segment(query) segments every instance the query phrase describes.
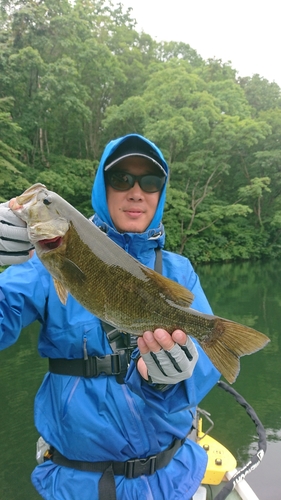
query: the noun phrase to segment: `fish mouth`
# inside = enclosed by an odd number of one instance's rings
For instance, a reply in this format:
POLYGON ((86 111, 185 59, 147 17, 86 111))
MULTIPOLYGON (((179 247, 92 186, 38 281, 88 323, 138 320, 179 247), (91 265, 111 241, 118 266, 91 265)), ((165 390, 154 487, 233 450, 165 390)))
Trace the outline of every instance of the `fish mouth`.
POLYGON ((63 238, 60 236, 55 237, 50 239, 46 239, 40 240, 38 242, 40 245, 41 249, 48 251, 53 250, 61 246, 63 242, 63 238))

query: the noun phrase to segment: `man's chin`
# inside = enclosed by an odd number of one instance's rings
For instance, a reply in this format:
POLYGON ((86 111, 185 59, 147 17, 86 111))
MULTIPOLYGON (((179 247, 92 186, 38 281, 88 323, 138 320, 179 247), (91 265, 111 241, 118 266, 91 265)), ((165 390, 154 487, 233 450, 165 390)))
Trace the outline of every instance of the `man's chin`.
POLYGON ((119 229, 118 227, 117 230, 121 233, 141 233, 145 232, 148 226, 149 225, 144 224, 139 222, 132 222, 120 225, 119 229))

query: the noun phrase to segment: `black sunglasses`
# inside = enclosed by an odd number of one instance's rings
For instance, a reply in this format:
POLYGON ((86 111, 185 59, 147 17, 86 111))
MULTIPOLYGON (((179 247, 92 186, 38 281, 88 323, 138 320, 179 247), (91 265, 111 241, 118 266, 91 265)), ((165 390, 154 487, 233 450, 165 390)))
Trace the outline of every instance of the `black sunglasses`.
POLYGON ((130 189, 134 186, 135 182, 138 182, 139 186, 144 192, 151 193, 161 191, 165 183, 165 176, 159 176, 151 174, 146 174, 138 176, 124 172, 106 172, 105 177, 108 184, 114 189, 120 191, 126 191, 130 189))

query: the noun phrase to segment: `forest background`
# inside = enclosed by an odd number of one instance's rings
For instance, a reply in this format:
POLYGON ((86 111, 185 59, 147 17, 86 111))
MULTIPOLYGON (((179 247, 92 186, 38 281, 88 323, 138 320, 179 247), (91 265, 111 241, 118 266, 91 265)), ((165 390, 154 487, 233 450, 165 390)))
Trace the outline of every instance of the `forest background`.
POLYGON ((136 22, 131 16, 131 10, 104 0, 20 0, 16 1, 0 0, 0 202, 15 196, 35 182, 40 182, 57 192, 88 217, 92 214, 90 195, 94 176, 103 148, 109 140, 128 133, 138 133, 146 136, 161 148, 170 167, 170 175, 164 221, 166 232, 166 248, 188 256, 193 263, 205 262, 273 258, 281 256, 281 94, 279 86, 257 75, 237 78, 235 69, 218 59, 203 60, 195 49, 184 43, 155 41, 147 33, 136 31, 136 22))

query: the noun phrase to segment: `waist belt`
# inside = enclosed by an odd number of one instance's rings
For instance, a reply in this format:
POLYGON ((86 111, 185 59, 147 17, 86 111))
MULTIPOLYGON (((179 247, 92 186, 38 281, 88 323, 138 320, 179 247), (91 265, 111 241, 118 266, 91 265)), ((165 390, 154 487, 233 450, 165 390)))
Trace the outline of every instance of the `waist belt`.
POLYGON ((88 356, 87 359, 79 359, 49 358, 49 371, 53 373, 64 375, 77 376, 89 378, 98 376, 102 373, 109 375, 121 376, 126 374, 130 356, 130 352, 126 349, 120 350, 116 353, 107 355, 103 357, 93 356, 88 356))
POLYGON ((185 442, 185 438, 181 439, 175 439, 169 447, 158 454, 143 458, 136 458, 128 460, 125 462, 110 461, 96 462, 87 462, 68 459, 55 449, 51 448, 49 457, 55 464, 87 472, 97 472, 102 473, 99 483, 99 500, 116 500, 116 493, 114 475, 122 475, 129 479, 136 478, 142 475, 152 475, 158 470, 168 465, 174 455, 181 446, 185 442))

